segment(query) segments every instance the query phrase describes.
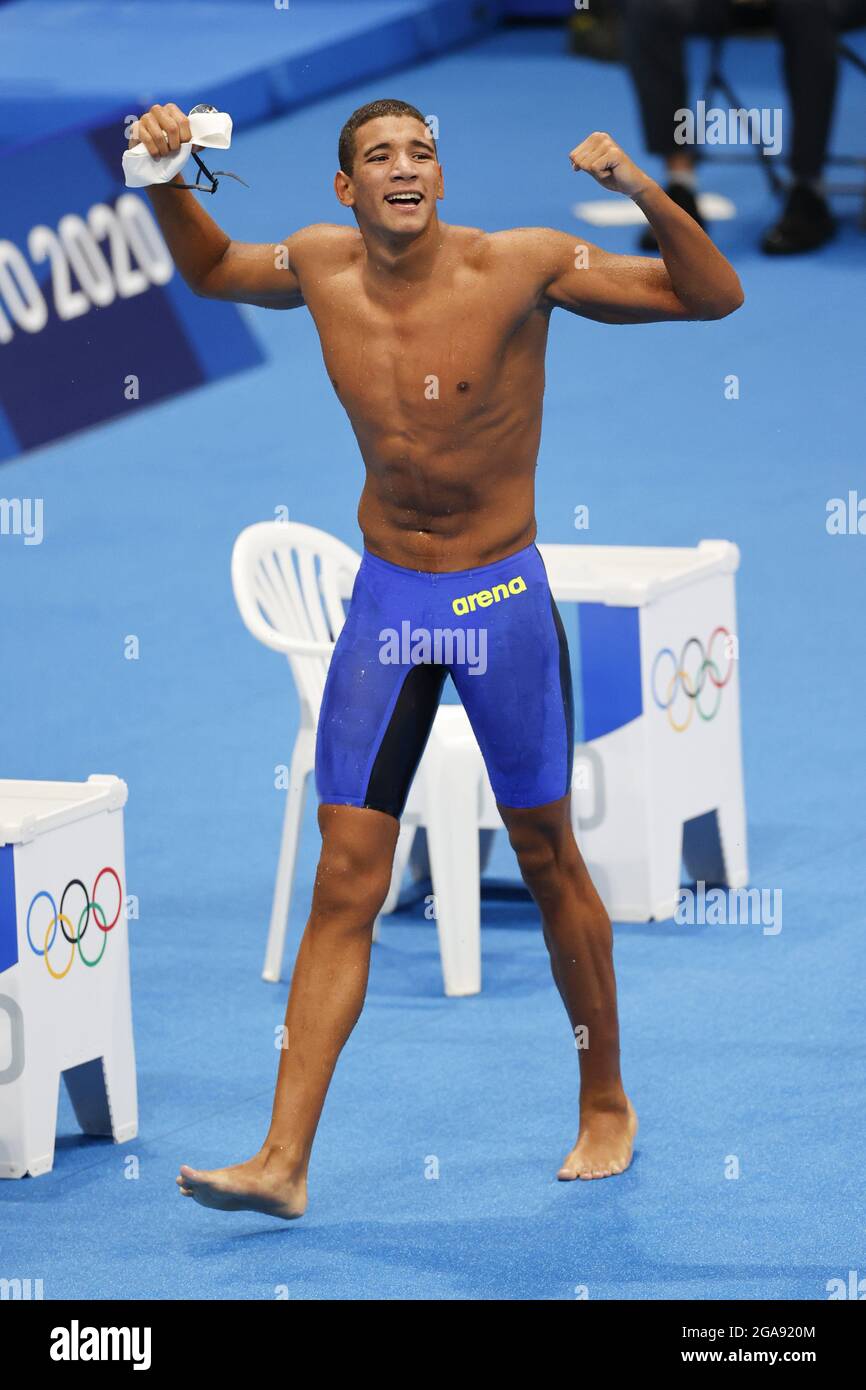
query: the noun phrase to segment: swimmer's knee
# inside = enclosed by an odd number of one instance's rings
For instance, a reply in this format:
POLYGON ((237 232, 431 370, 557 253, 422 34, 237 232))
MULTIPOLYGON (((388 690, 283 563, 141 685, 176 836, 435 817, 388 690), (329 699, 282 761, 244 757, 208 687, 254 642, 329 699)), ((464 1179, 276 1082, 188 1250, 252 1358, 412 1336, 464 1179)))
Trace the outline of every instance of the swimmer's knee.
POLYGON ((518 855, 518 862, 523 880, 537 901, 541 904, 557 898, 567 886, 573 889, 580 885, 579 858, 568 852, 559 854, 548 844, 521 851, 518 855))
POLYGON ((514 850, 523 880, 535 899, 543 906, 556 900, 565 888, 590 900, 595 897, 595 892, 574 837, 567 803, 552 803, 549 807, 537 808, 530 812, 507 812, 503 809, 511 845, 514 850))
POLYGON ((581 865, 580 856, 570 827, 523 826, 509 829, 509 839, 518 861, 521 874, 526 884, 535 895, 556 892, 564 881, 578 879, 581 865))
POLYGON ((325 831, 315 879, 313 902, 314 913, 354 918, 361 922, 369 921, 378 914, 389 890, 393 863, 394 845, 388 838, 375 837, 372 844, 367 838, 325 831))

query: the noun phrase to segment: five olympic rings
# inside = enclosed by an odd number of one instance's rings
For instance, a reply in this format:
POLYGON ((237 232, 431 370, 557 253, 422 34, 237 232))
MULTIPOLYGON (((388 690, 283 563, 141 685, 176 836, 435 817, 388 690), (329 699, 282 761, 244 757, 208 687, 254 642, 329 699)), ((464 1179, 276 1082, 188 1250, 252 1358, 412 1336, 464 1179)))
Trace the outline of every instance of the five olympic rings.
POLYGON ((68 974, 74 960, 77 945, 79 957, 86 966, 93 967, 100 962, 104 954, 108 934, 119 920, 123 903, 123 895, 119 875, 108 865, 99 871, 90 894, 82 881, 76 877, 69 881, 63 891, 59 911, 51 893, 42 889, 33 896, 27 912, 26 927, 28 943, 35 954, 43 957, 48 971, 53 979, 62 979, 68 974), (105 911, 96 899, 99 882, 106 874, 114 878, 118 893, 118 905, 113 919, 107 923, 105 911), (31 933, 31 916, 34 907, 41 898, 50 904, 52 915, 46 928, 42 947, 35 945, 31 933), (69 958, 64 967, 56 971, 49 958, 49 953, 55 941, 58 923, 65 939, 71 946, 69 958), (70 935, 66 928, 72 929, 72 923, 64 911, 67 896, 74 888, 81 891, 84 902, 74 935, 70 935), (91 911, 102 934, 101 948, 91 956, 85 955, 82 942, 90 922, 91 911))
POLYGON ((657 653, 652 668, 650 685, 654 701, 659 708, 666 711, 670 725, 677 733, 689 728, 695 708, 701 719, 708 722, 715 718, 721 704, 721 691, 728 682, 733 670, 733 658, 729 656, 727 670, 723 678, 712 654, 717 637, 730 638, 730 632, 719 625, 711 634, 705 649, 698 637, 690 637, 684 644, 678 661, 673 650, 666 646, 657 653), (660 700, 657 688, 659 665, 663 658, 669 658, 671 665, 670 674, 665 690, 665 698, 660 700), (679 721, 674 717, 673 706, 679 688, 688 699, 686 717, 679 721), (708 681, 716 692, 711 707, 703 706, 700 700, 708 681), (692 648, 696 649, 698 665, 692 673, 687 672, 686 663, 692 648))

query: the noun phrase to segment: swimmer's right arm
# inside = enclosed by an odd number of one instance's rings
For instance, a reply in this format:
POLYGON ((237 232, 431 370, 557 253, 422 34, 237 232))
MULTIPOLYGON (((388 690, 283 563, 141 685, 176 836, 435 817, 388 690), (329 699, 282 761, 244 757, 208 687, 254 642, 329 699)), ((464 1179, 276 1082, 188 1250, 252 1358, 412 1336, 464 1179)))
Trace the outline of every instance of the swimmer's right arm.
MULTIPOLYGON (((146 190, 157 220, 179 273, 198 296, 278 309, 302 307, 305 301, 293 263, 310 227, 278 243, 256 244, 233 241, 204 210, 198 194, 165 185, 149 185, 146 190)), ((176 104, 154 105, 132 126, 129 145, 142 141, 152 157, 174 151, 191 139, 188 118, 176 104)), ((186 183, 189 167, 170 182, 174 184, 186 183)))

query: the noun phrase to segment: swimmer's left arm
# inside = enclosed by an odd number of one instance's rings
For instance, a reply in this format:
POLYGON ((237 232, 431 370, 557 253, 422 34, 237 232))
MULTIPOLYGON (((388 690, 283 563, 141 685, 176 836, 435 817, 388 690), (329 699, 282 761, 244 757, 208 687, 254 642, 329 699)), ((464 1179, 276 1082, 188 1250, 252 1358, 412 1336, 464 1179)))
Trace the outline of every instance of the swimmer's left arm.
POLYGON ((658 239, 662 258, 612 254, 579 239, 545 229, 542 263, 544 274, 542 293, 547 302, 600 322, 617 323, 718 319, 731 313, 743 304, 743 290, 732 266, 693 219, 676 205, 650 177, 634 164, 609 135, 597 132, 571 152, 573 168, 590 173, 603 186, 631 197, 644 212, 658 239))

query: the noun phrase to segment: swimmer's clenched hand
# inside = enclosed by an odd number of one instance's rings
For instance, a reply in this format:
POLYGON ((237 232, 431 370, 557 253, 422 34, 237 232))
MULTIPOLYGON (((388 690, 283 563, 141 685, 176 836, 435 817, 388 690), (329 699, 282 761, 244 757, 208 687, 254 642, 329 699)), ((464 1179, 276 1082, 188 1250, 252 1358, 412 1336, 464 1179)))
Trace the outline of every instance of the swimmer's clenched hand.
POLYGON ((570 152, 569 158, 575 171, 583 171, 588 173, 605 188, 633 197, 645 191, 653 183, 652 179, 631 160, 609 134, 602 132, 595 132, 570 152))
MULTIPOLYGON (((181 145, 191 141, 191 135, 188 117, 174 102, 163 105, 155 104, 132 124, 128 145, 129 149, 138 143, 143 143, 150 157, 158 158, 178 150, 181 145)), ((193 152, 205 147, 193 144, 193 152)))
MULTIPOLYGON (((199 194, 177 187, 187 181, 180 172, 167 184, 148 185, 145 191, 177 269, 191 290, 199 296, 277 309, 302 307, 304 303, 297 268, 310 241, 317 246, 323 239, 322 230, 307 227, 277 243, 254 244, 234 241, 227 235, 205 209, 199 194)), ((175 103, 155 104, 131 125, 129 147, 141 141, 151 156, 157 158, 176 151, 191 138, 188 116, 175 103)), ((193 151, 205 148, 193 143, 193 151)))
POLYGON ((725 317, 739 308, 745 299, 737 274, 695 219, 671 200, 658 184, 631 160, 608 133, 595 132, 569 153, 573 169, 587 172, 604 187, 631 197, 647 218, 658 239, 661 257, 642 257, 612 254, 570 235, 543 228, 524 230, 524 257, 528 252, 538 269, 538 286, 543 302, 601 322, 621 324, 679 320, 700 321, 725 317))

